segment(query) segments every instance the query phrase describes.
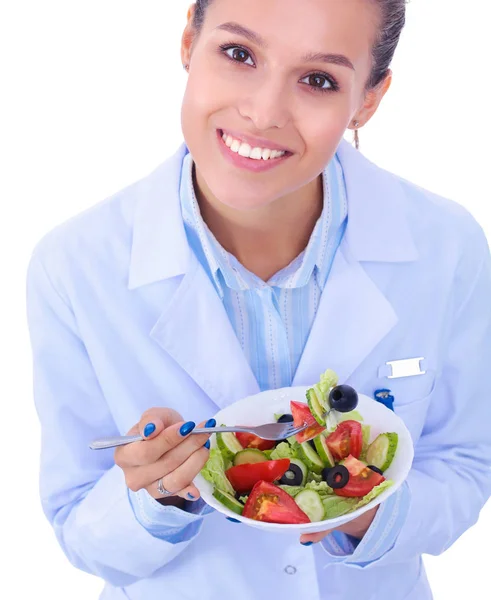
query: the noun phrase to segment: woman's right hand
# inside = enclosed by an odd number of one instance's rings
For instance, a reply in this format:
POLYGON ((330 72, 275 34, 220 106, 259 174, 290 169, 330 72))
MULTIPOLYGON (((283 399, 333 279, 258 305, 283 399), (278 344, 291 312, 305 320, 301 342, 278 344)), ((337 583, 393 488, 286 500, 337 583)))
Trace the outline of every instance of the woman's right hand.
MULTIPOLYGON (((146 439, 115 448, 114 461, 124 472, 126 484, 131 491, 146 489, 153 498, 160 499, 178 496, 187 500, 197 500, 201 494, 192 482, 207 461, 209 454, 208 448, 204 446, 210 436, 206 434, 189 435, 196 425, 192 422, 185 423, 180 413, 168 408, 152 408, 144 412, 139 422, 130 429, 127 435, 140 434, 146 439), (173 495, 162 496, 157 489, 159 478, 163 478, 163 487, 173 495), (150 434, 152 424, 156 427, 150 434)), ((212 419, 199 426, 215 427, 216 422, 212 419)))

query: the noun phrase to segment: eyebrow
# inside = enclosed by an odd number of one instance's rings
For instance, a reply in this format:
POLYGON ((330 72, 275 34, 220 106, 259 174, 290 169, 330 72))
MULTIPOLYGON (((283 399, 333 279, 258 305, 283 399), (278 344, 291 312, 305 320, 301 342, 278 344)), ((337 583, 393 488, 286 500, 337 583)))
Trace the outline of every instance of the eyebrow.
MULTIPOLYGON (((329 53, 308 53, 301 58, 302 62, 322 62, 346 67, 355 71, 354 65, 346 55, 329 53)), ((235 22, 226 22, 216 27, 216 29, 221 30, 244 37, 262 48, 266 48, 267 44, 261 36, 253 31, 235 22)))

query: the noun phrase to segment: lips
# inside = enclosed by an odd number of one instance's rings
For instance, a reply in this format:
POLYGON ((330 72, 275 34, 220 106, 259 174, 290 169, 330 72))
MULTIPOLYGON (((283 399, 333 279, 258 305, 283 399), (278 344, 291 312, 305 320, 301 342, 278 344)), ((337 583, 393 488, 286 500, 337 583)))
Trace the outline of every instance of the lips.
POLYGON ((289 151, 285 149, 267 147, 269 142, 248 136, 239 136, 236 134, 233 135, 227 131, 216 129, 216 135, 220 150, 225 159, 233 166, 243 170, 259 173, 267 171, 275 167, 280 165, 293 154, 289 151), (258 143, 265 144, 259 147, 258 143))

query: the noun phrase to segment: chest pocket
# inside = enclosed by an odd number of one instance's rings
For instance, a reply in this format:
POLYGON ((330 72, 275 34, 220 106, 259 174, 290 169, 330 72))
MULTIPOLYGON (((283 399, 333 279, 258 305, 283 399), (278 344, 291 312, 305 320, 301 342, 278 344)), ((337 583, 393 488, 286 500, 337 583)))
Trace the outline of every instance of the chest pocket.
POLYGON ((394 399, 393 409, 395 413, 402 418, 412 436, 414 445, 420 437, 424 426, 431 397, 436 385, 437 375, 435 363, 430 359, 417 357, 413 359, 398 361, 394 361, 390 364, 385 363, 379 367, 377 383, 379 389, 389 389, 394 399))

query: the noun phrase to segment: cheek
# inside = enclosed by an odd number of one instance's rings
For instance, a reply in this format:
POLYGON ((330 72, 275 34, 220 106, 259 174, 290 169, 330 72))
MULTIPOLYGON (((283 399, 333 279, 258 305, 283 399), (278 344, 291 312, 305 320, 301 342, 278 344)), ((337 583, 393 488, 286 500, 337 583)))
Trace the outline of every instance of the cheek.
POLYGON ((314 153, 319 156, 329 154, 330 150, 336 148, 346 129, 346 125, 349 121, 349 117, 346 113, 345 107, 340 107, 339 109, 304 112, 309 116, 299 121, 298 126, 309 154, 314 153))

